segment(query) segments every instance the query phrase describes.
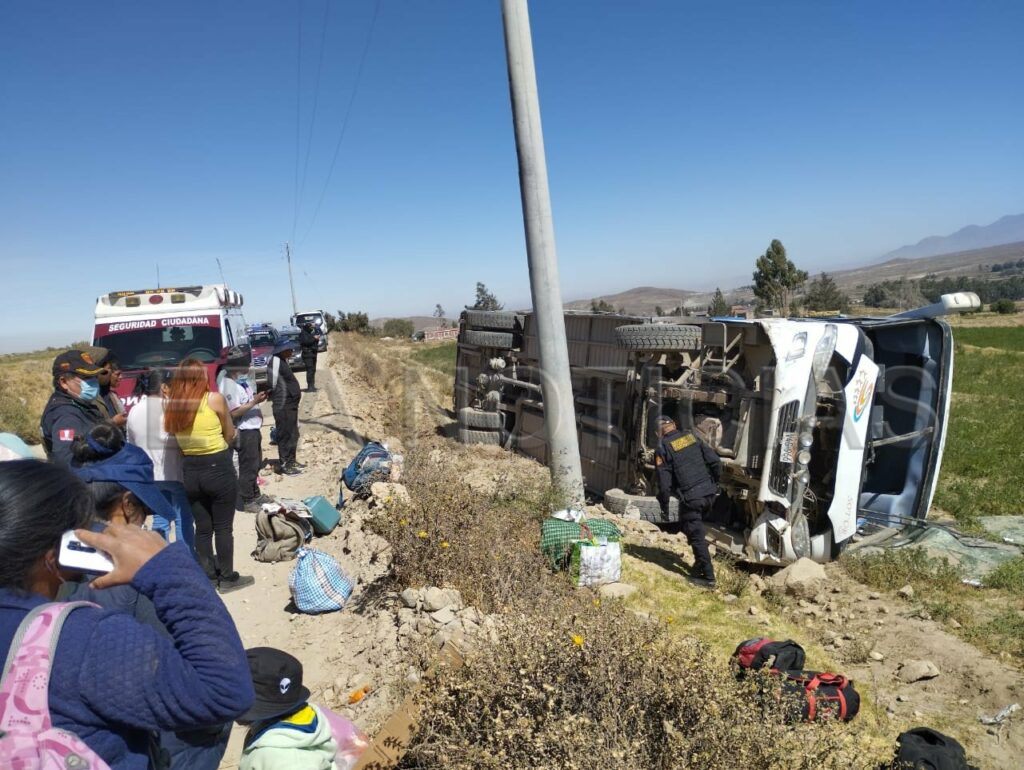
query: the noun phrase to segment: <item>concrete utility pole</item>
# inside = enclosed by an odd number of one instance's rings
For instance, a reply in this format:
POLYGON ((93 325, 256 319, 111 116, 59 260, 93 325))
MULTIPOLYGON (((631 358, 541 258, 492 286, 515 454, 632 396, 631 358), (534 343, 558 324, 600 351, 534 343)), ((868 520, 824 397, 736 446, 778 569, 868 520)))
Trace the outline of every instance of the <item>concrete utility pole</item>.
POLYGON ((289 280, 290 284, 293 315, 297 315, 297 307, 292 270, 290 250, 290 245, 286 242, 285 246, 286 248, 286 257, 288 266, 289 280))
POLYGON ((532 299, 539 343, 546 437, 550 452, 550 469, 555 486, 563 493, 572 507, 583 510, 584 494, 562 300, 561 295, 531 34, 526 0, 502 0, 502 9, 512 109, 515 132, 532 299))

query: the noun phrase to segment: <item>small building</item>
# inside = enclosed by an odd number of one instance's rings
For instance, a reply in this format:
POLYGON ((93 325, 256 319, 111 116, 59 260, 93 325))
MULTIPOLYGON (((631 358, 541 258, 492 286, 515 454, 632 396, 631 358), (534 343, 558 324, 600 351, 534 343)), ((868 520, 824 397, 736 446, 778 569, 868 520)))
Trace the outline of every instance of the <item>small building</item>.
POLYGON ((749 320, 755 317, 754 307, 747 305, 733 305, 730 309, 729 315, 733 317, 746 319, 749 320))
POLYGON ((438 328, 424 329, 424 341, 434 341, 458 338, 459 331, 458 327, 450 328, 436 327, 438 328))

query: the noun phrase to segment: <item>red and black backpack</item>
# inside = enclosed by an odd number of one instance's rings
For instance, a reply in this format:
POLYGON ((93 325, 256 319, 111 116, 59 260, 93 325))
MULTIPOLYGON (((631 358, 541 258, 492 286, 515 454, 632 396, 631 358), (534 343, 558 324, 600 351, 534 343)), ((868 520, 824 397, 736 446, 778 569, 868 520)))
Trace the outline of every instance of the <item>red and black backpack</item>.
POLYGON ((766 638, 755 638, 740 643, 732 655, 732 663, 736 671, 737 677, 742 677, 748 670, 758 670, 768 667, 773 674, 791 670, 803 670, 805 655, 803 648, 797 643, 791 640, 777 641, 766 638))

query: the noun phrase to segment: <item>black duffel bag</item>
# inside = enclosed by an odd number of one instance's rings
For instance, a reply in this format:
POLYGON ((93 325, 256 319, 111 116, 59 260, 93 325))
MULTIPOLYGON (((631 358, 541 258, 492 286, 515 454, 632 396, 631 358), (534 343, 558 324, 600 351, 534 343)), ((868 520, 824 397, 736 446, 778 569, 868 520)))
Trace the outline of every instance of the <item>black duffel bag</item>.
POLYGON ((973 770, 967 761, 965 750, 958 741, 941 733, 925 727, 911 729, 898 735, 896 757, 890 766, 891 770, 973 770))

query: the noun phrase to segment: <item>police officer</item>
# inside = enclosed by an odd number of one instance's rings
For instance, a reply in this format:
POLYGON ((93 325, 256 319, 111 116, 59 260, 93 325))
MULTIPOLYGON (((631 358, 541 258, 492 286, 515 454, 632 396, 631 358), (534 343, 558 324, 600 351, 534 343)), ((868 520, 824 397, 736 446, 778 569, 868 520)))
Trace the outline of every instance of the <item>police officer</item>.
POLYGON ((306 373, 307 392, 316 392, 315 381, 316 367, 318 354, 319 336, 311 322, 303 325, 298 339, 301 349, 301 356, 306 373))
POLYGON ((106 357, 107 351, 102 348, 92 348, 88 351, 70 350, 60 354, 55 358, 52 368, 54 390, 45 406, 40 423, 44 447, 48 458, 53 462, 68 467, 72 460, 71 447, 73 440, 78 436, 87 436, 91 428, 106 419, 96 403, 100 392, 98 377, 104 368, 93 356, 106 357))
POLYGON ((299 384, 287 363, 293 352, 291 343, 281 342, 274 348, 272 360, 268 363, 268 382, 275 423, 279 460, 277 471, 286 475, 298 475, 306 465, 296 461, 296 452, 299 435, 298 415, 301 396, 299 384))
POLYGON ((660 441, 655 453, 655 460, 658 483, 658 497, 663 515, 668 518, 670 498, 674 496, 679 500, 679 517, 682 529, 694 553, 696 573, 691 581, 706 588, 715 588, 714 568, 705 535, 702 516, 709 511, 719 490, 720 459, 713 449, 689 431, 680 431, 672 418, 662 415, 656 419, 660 441))

